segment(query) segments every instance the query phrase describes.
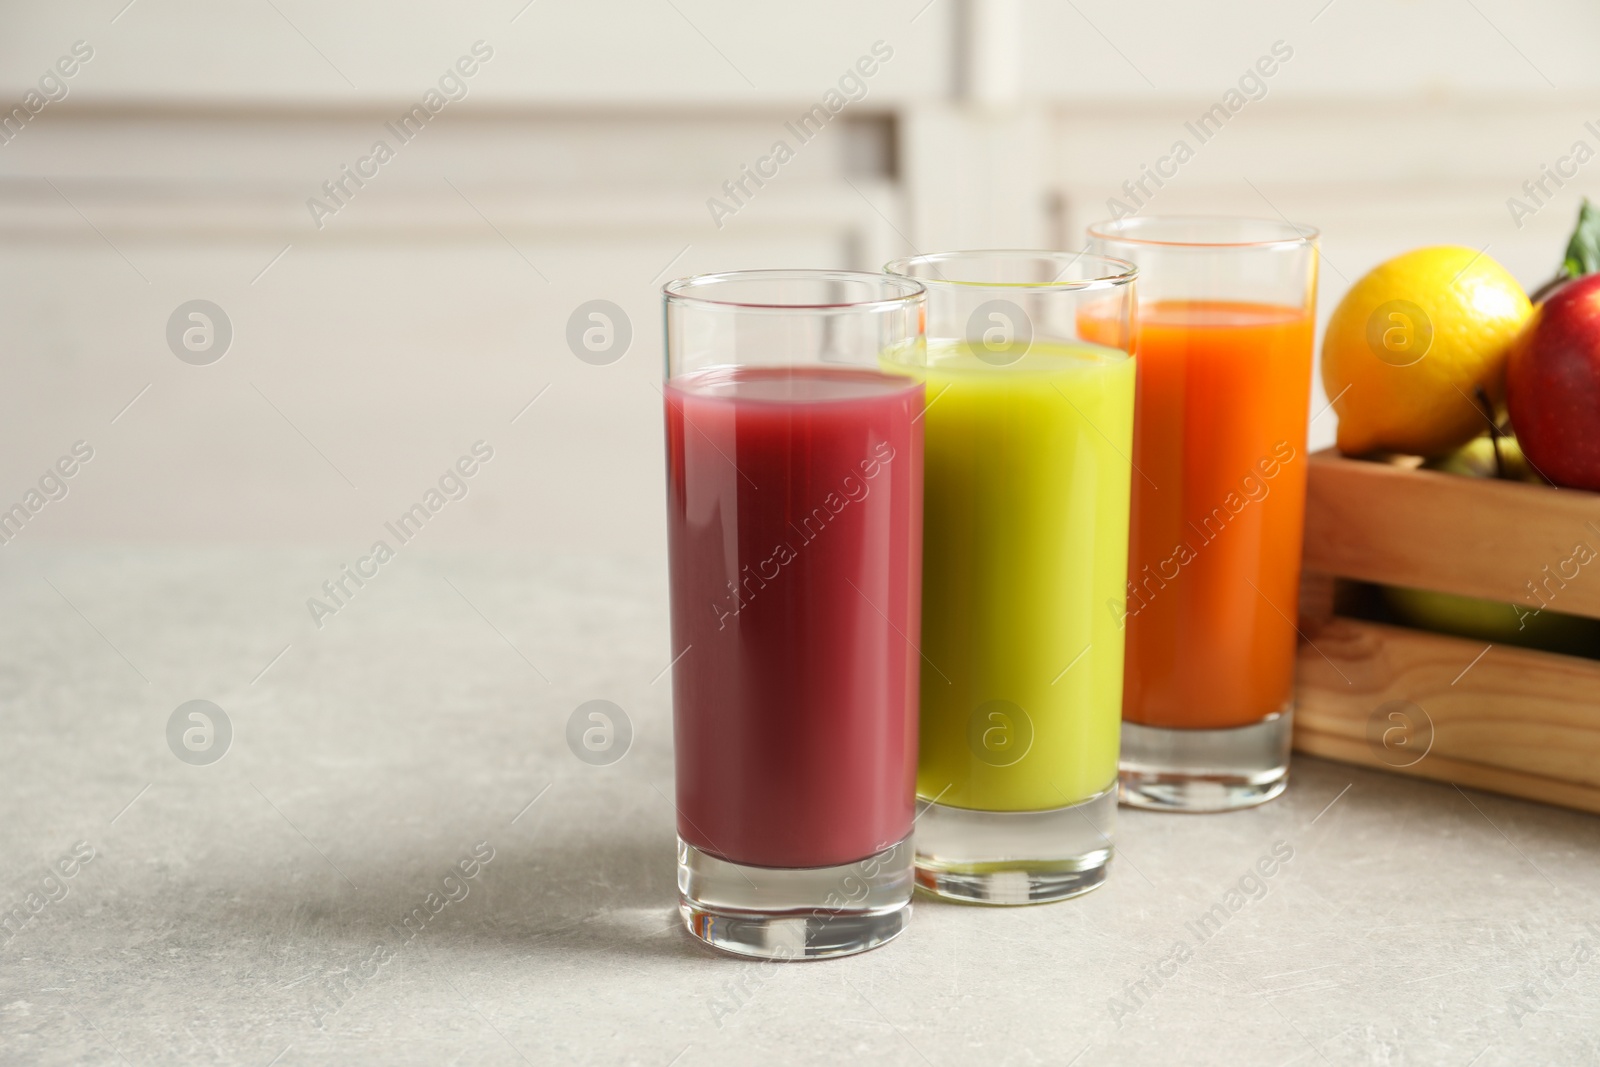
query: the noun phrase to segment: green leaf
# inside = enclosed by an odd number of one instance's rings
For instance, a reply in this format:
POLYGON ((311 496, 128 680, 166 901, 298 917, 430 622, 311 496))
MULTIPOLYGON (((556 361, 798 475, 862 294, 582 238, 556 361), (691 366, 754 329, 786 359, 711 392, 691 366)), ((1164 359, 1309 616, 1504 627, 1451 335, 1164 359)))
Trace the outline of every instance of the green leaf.
POLYGON ((1576 227, 1568 243, 1562 270, 1566 277, 1575 278, 1600 271, 1600 211, 1585 198, 1582 203, 1576 227))

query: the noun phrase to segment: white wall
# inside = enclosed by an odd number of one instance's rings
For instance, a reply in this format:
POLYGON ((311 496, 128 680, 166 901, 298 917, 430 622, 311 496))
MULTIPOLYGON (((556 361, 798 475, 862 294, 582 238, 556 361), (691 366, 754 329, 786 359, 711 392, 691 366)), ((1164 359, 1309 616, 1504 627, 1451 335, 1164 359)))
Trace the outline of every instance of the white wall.
MULTIPOLYGON (((96 457, 18 538, 43 543, 64 539, 304 541, 361 547, 480 437, 497 456, 424 536, 435 544, 661 551, 658 285, 668 277, 705 270, 780 265, 873 267, 909 247, 1078 245, 1084 223, 1279 40, 1295 53, 1157 197, 1148 210, 1284 214, 1324 230, 1323 310, 1377 260, 1423 242, 1483 245, 1531 287, 1554 269, 1581 190, 1600 187, 1596 162, 1519 229, 1504 202, 1580 137, 1598 148, 1600 10, 1576 0, 1530 4, 1355 0, 1210 4, 970 0, 758 5, 709 0, 419 4, 114 0, 90 5, 0 5, 0 103, 9 108, 79 39, 95 54, 0 153, 0 505, 9 505, 79 438, 92 442, 96 457), (705 201, 760 154, 878 40, 894 50, 852 106, 719 229, 705 201), (479 39, 495 51, 452 102, 319 229, 305 201, 348 164, 479 39), (627 355, 611 366, 588 366, 567 351, 564 326, 576 305, 601 297, 625 308, 635 335, 627 355), (236 337, 221 362, 191 367, 168 351, 165 322, 182 301, 212 299, 231 318, 236 337)), ((1326 414, 1313 439, 1332 437, 1326 414)))

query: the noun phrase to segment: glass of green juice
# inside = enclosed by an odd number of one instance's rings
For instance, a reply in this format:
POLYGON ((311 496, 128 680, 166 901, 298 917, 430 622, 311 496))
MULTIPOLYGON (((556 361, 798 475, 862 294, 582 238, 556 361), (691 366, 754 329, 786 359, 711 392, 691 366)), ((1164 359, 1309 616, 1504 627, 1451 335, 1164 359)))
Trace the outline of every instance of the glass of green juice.
POLYGON ((926 348, 893 368, 924 381, 925 478, 918 798, 923 806, 915 826, 916 882, 939 897, 988 904, 1026 904, 1066 899, 1102 883, 1112 854, 1124 662, 1124 636, 1117 610, 1126 582, 1135 386, 1132 346, 1137 268, 1125 261, 1083 253, 993 250, 935 253, 891 262, 885 270, 921 281, 927 289, 926 348))

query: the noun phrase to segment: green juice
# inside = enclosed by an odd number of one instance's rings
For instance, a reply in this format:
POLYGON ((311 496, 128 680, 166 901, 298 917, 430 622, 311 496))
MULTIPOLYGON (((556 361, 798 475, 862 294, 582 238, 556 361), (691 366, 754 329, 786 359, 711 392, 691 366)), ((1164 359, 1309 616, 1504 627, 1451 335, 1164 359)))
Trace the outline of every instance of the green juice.
POLYGON ((919 795, 947 806, 1005 812, 1062 808, 1112 787, 1117 774, 1125 638, 1113 607, 1125 594, 1136 363, 1127 353, 1090 344, 1033 342, 1020 357, 930 340, 925 367, 905 368, 925 379, 925 487, 919 795))

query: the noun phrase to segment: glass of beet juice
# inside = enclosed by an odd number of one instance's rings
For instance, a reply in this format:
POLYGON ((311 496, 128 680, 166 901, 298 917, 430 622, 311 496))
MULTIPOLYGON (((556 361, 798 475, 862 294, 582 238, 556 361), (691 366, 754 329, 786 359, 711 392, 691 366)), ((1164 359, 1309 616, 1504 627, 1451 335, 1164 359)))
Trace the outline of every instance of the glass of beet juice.
POLYGON ((680 279, 664 286, 666 353, 665 407, 678 837, 680 910, 691 933, 719 949, 763 958, 818 958, 864 951, 897 936, 909 918, 913 882, 912 830, 917 749, 922 522, 924 388, 920 381, 886 368, 920 360, 925 288, 913 279, 857 272, 788 270, 735 272, 680 279))

